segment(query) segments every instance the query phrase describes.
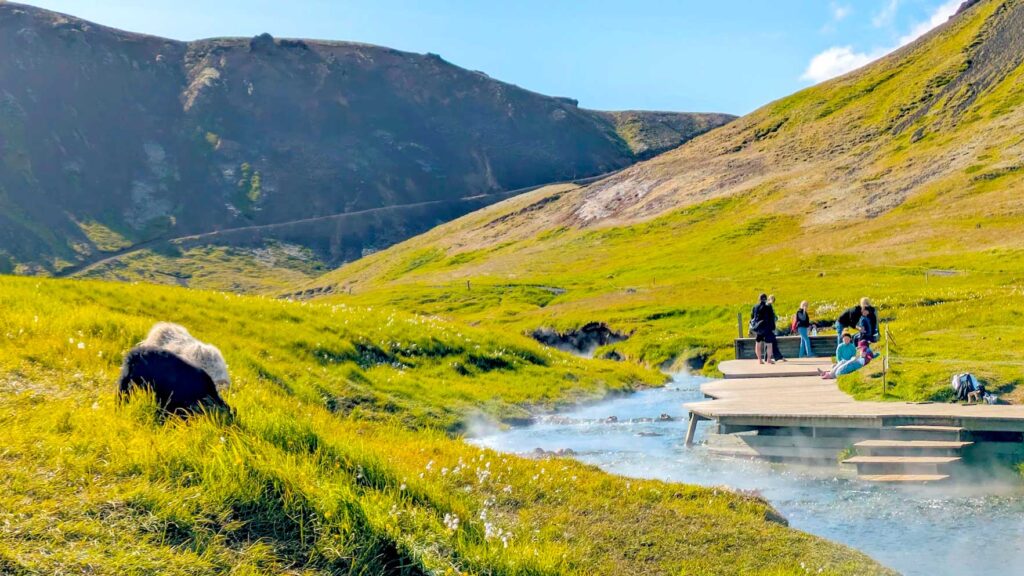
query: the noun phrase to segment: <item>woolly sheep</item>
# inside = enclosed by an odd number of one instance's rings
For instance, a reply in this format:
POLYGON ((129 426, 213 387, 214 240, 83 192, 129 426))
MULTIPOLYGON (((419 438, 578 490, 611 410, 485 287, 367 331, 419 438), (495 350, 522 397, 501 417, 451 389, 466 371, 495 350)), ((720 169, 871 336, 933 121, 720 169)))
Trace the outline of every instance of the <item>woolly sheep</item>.
POLYGON ((129 351, 125 357, 118 383, 118 399, 123 400, 136 388, 152 390, 160 407, 167 412, 185 415, 204 409, 220 409, 230 411, 228 406, 219 395, 212 379, 206 371, 184 360, 176 354, 166 350, 149 347, 136 347, 129 351))
POLYGON ((230 379, 227 366, 222 354, 218 348, 212 345, 198 341, 194 341, 184 345, 179 349, 169 348, 167 349, 178 354, 185 360, 202 369, 212 378, 219 390, 226 390, 230 385, 230 379))
POLYGON ((165 349, 169 346, 174 345, 180 346, 184 344, 197 341, 184 327, 177 324, 166 322, 157 322, 150 330, 145 340, 139 343, 138 346, 143 347, 148 347, 165 349))
POLYGON ((220 350, 216 347, 198 340, 190 334, 186 328, 177 324, 166 322, 158 322, 151 329, 145 340, 138 345, 142 347, 149 347, 162 349, 178 355, 186 361, 204 370, 212 379, 220 391, 226 390, 230 385, 230 378, 227 365, 220 350))

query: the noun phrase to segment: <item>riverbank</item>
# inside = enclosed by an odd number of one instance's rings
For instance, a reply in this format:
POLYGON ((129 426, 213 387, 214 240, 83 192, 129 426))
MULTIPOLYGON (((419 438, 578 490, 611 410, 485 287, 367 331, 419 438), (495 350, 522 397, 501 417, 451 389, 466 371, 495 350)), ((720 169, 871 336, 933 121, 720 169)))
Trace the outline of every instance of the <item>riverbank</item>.
POLYGON ((685 450, 682 442, 688 418, 684 405, 702 402, 700 387, 713 381, 700 377, 679 375, 666 388, 643 391, 623 398, 563 413, 561 419, 549 419, 533 426, 517 428, 473 440, 480 446, 529 456, 538 448, 550 452, 572 450, 574 459, 623 476, 743 490, 760 494, 789 521, 791 527, 859 549, 882 563, 908 576, 932 576, 940 574, 1005 573, 1005 567, 1024 563, 1024 547, 1013 538, 1003 539, 1001 546, 990 546, 992 535, 1019 534, 1024 528, 1024 492, 1019 483, 1011 482, 982 485, 900 488, 870 485, 857 481, 851 471, 779 464, 711 454, 702 443, 712 424, 704 422, 698 427, 695 447, 685 450), (670 422, 658 419, 663 412, 673 417, 670 422), (617 422, 607 422, 614 415, 617 422))

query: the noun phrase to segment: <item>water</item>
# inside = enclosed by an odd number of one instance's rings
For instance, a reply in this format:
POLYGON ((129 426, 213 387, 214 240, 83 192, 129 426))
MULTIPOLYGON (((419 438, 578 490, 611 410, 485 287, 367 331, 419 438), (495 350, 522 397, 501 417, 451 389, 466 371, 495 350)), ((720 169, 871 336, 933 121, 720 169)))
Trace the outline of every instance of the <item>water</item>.
MULTIPOLYGON (((474 438, 473 443, 506 452, 525 454, 539 448, 551 451, 570 448, 579 460, 620 475, 760 491, 789 521, 792 527, 854 547, 906 575, 1024 574, 1024 489, 1015 485, 911 488, 864 484, 837 469, 818 469, 713 456, 699 445, 689 449, 682 446, 687 424, 684 403, 700 400, 699 386, 706 379, 680 374, 664 389, 650 390, 561 414, 569 421, 553 419, 531 426, 474 438), (669 422, 629 420, 658 418, 663 412, 675 418, 669 422), (617 416, 618 423, 599 422, 610 416, 617 416)), ((701 423, 695 439, 701 441, 709 423, 701 423)))

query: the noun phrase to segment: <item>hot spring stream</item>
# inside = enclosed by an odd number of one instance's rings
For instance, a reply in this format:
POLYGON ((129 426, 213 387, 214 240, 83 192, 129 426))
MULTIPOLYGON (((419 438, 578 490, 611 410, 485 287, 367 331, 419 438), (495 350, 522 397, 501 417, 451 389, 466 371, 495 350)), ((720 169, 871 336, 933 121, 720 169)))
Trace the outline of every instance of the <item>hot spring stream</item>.
MULTIPOLYGON (((906 575, 1024 574, 1024 486, 902 488, 857 482, 837 469, 816 469, 713 456, 699 445, 687 450, 683 445, 687 414, 682 404, 702 399, 698 386, 706 379, 680 374, 667 386, 563 413, 568 421, 555 420, 478 437, 472 443, 504 452, 528 453, 540 448, 547 450, 572 449, 577 459, 616 474, 712 486, 726 486, 759 491, 790 521, 790 526, 858 549, 906 575), (635 419, 656 419, 664 412, 675 418, 667 422, 630 422, 635 419), (595 422, 616 415, 617 423, 595 422)), ((701 423, 696 439, 699 443, 709 423, 701 423)))

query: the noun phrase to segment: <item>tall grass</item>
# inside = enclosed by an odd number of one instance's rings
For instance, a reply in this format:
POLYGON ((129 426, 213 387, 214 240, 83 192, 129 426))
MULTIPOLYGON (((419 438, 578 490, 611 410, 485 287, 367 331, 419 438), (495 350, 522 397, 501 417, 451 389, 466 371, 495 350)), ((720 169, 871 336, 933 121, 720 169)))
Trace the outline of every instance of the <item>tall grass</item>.
POLYGON ((152 286, 0 277, 0 572, 16 574, 86 573, 109 574, 525 574, 790 573, 805 564, 832 573, 875 573, 882 570, 864 556, 771 522, 769 507, 760 500, 723 490, 618 478, 569 460, 528 460, 471 447, 456 436, 471 418, 499 419, 524 415, 526 410, 661 382, 661 376, 628 364, 584 360, 546 350, 515 334, 495 335, 450 322, 378 308, 304 304, 152 286), (151 396, 116 405, 113 386, 121 356, 158 319, 182 322, 196 335, 222 347, 235 381, 226 398, 239 415, 230 423, 214 415, 159 421, 151 396))

